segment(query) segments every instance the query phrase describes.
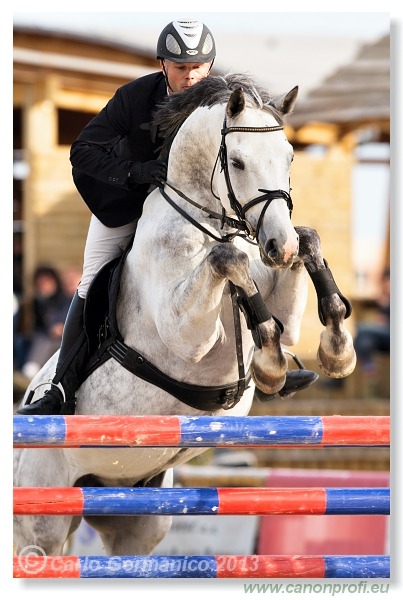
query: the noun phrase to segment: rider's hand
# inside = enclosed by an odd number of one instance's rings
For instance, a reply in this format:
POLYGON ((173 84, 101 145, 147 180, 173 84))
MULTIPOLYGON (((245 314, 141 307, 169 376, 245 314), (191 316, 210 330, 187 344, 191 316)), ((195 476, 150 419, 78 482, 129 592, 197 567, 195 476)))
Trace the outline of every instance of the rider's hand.
POLYGON ((129 182, 141 184, 150 183, 156 185, 161 182, 165 182, 167 174, 167 167, 164 162, 156 160, 152 160, 144 163, 137 162, 132 164, 129 174, 129 182))

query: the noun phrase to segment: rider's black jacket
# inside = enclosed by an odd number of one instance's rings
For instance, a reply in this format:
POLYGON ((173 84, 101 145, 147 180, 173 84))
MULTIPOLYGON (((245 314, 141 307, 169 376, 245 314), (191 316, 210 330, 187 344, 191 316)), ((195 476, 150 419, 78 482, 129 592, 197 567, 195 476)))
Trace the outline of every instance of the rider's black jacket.
POLYGON ((127 224, 141 215, 142 206, 149 189, 149 184, 128 184, 128 174, 132 162, 144 162, 156 159, 161 142, 156 133, 151 127, 152 115, 157 105, 167 94, 166 82, 163 73, 157 72, 140 78, 124 85, 118 89, 113 97, 101 111, 83 129, 76 141, 72 144, 70 158, 73 169, 73 177, 76 187, 93 214, 107 227, 117 227, 127 224))

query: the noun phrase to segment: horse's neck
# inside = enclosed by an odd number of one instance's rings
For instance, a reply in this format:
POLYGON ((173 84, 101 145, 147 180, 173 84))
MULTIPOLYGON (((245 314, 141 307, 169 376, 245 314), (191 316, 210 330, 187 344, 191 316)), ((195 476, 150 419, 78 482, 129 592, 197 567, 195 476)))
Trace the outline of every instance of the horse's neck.
POLYGON ((202 107, 195 110, 183 125, 175 138, 170 151, 168 173, 168 179, 170 183, 184 194, 210 210, 217 212, 221 212, 221 204, 211 191, 211 179, 214 171, 220 143, 220 132, 222 125, 222 112, 218 106, 209 109, 202 107))

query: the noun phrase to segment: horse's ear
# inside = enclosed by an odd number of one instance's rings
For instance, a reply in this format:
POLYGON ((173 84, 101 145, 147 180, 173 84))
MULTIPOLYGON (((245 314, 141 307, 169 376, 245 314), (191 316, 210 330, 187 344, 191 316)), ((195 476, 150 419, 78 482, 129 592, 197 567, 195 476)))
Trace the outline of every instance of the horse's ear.
POLYGON ((299 89, 297 85, 287 93, 274 99, 271 103, 278 111, 285 115, 291 113, 295 105, 299 89))
POLYGON ((244 109, 245 105, 245 97, 242 88, 237 88, 232 94, 227 105, 226 113, 229 118, 234 117, 240 113, 244 109))

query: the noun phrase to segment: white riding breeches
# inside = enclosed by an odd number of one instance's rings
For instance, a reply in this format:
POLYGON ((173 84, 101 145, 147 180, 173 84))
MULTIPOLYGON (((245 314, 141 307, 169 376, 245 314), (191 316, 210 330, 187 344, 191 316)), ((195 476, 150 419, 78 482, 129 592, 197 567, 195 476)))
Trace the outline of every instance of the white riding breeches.
POLYGON ((118 256, 121 255, 126 244, 135 231, 138 219, 135 220, 124 226, 112 228, 104 225, 100 222, 98 218, 92 215, 87 236, 84 254, 83 274, 80 282, 78 286, 78 295, 82 298, 86 298, 90 285, 97 274, 103 266, 118 256))

